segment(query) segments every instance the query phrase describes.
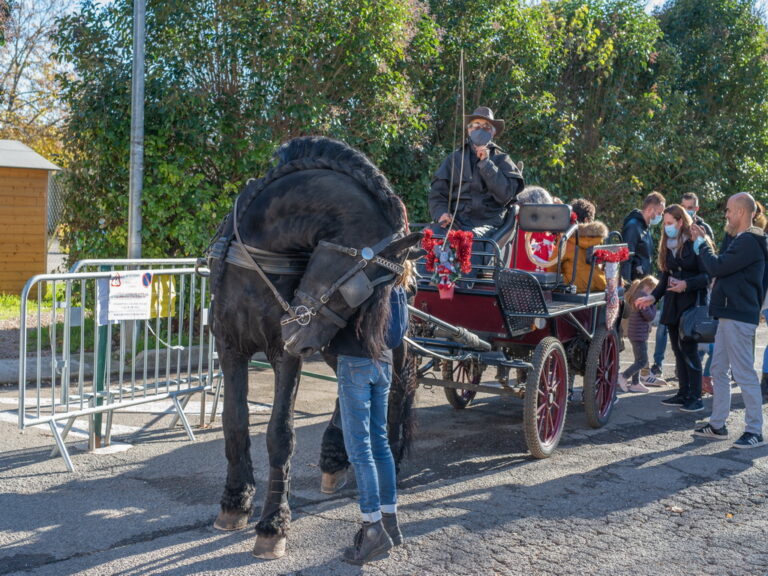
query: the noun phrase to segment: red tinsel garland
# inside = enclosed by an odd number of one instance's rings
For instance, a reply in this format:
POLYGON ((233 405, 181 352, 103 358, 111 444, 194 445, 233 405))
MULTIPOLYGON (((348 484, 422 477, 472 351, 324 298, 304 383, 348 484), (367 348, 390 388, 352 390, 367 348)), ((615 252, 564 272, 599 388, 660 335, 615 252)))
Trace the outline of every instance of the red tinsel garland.
POLYGON ((593 256, 595 259, 601 262, 622 262, 629 259, 629 252, 628 247, 624 246, 615 251, 606 249, 602 249, 594 251, 593 256))
MULTIPOLYGON (((448 243, 453 252, 454 265, 465 274, 471 272, 471 258, 473 235, 472 231, 451 230, 447 237, 448 243)), ((434 271, 437 255, 434 249, 436 245, 440 243, 441 239, 434 238, 434 232, 430 229, 426 229, 421 243, 422 247, 427 253, 425 257, 425 264, 426 270, 430 272, 434 271)))

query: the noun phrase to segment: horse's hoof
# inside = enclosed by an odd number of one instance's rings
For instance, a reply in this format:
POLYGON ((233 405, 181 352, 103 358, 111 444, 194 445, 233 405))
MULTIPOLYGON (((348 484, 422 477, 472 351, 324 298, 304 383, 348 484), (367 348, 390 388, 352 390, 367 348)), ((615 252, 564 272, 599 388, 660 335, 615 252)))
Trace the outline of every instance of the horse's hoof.
POLYGON ((247 525, 249 517, 249 514, 240 512, 230 511, 229 512, 221 510, 218 515, 214 523, 214 528, 224 531, 235 531, 244 529, 247 525))
POLYGON ((257 558, 269 560, 283 557, 286 552, 286 537, 277 535, 273 536, 265 536, 258 534, 256 540, 252 553, 257 558))
POLYGON ((347 472, 345 468, 334 473, 329 473, 323 472, 322 474, 320 491, 325 494, 334 494, 347 484, 347 472))

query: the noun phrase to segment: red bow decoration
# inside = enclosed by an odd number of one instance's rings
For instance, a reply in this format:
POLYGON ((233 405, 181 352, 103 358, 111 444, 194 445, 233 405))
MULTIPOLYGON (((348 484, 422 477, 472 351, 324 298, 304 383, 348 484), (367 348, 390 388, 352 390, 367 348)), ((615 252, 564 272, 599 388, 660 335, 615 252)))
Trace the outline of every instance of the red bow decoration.
POLYGON ((601 249, 593 251, 593 258, 600 262, 622 262, 629 259, 629 249, 625 246, 623 246, 617 250, 601 249))
POLYGON ((421 244, 423 249, 427 251, 425 267, 428 272, 434 272, 431 280, 440 290, 441 297, 452 298, 454 284, 460 277, 460 273, 467 274, 472 270, 471 259, 473 235, 472 231, 451 230, 444 241, 435 238, 432 229, 426 229, 421 244))

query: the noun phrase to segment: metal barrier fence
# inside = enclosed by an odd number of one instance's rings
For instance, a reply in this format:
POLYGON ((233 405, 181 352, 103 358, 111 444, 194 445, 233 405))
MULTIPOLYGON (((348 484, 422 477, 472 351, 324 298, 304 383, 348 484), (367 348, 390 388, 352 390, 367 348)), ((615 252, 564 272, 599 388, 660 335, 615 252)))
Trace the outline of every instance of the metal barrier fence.
POLYGON ((172 427, 180 420, 190 440, 195 439, 184 410, 193 393, 201 393, 200 425, 204 426, 206 393, 216 380, 218 394, 222 375, 217 367, 213 339, 207 329, 207 313, 210 297, 206 278, 195 275, 194 259, 81 260, 67 274, 45 274, 32 277, 22 290, 19 362, 19 428, 48 424, 56 443, 52 456, 60 452, 69 471, 75 470, 64 442, 77 417, 87 416, 89 421, 89 449, 97 448, 102 438, 109 444, 114 410, 170 398, 175 409, 172 427), (107 414, 106 431, 102 437, 102 417, 107 414), (57 422, 63 420, 67 422, 60 432, 57 422), (51 295, 50 311, 47 305, 46 293, 51 295), (29 351, 35 351, 29 364, 27 357, 29 351))

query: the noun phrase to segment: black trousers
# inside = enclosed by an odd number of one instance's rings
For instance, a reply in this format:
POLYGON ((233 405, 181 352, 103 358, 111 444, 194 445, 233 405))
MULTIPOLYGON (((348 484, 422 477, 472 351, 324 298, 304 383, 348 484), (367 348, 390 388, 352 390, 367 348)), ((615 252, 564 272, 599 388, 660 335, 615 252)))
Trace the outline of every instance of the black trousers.
POLYGON ((702 370, 701 359, 698 354, 698 345, 695 341, 686 342, 680 341, 680 333, 679 324, 668 324, 668 329, 669 337, 676 361, 676 365, 679 382, 679 388, 678 395, 687 401, 701 399, 702 391, 702 370))

